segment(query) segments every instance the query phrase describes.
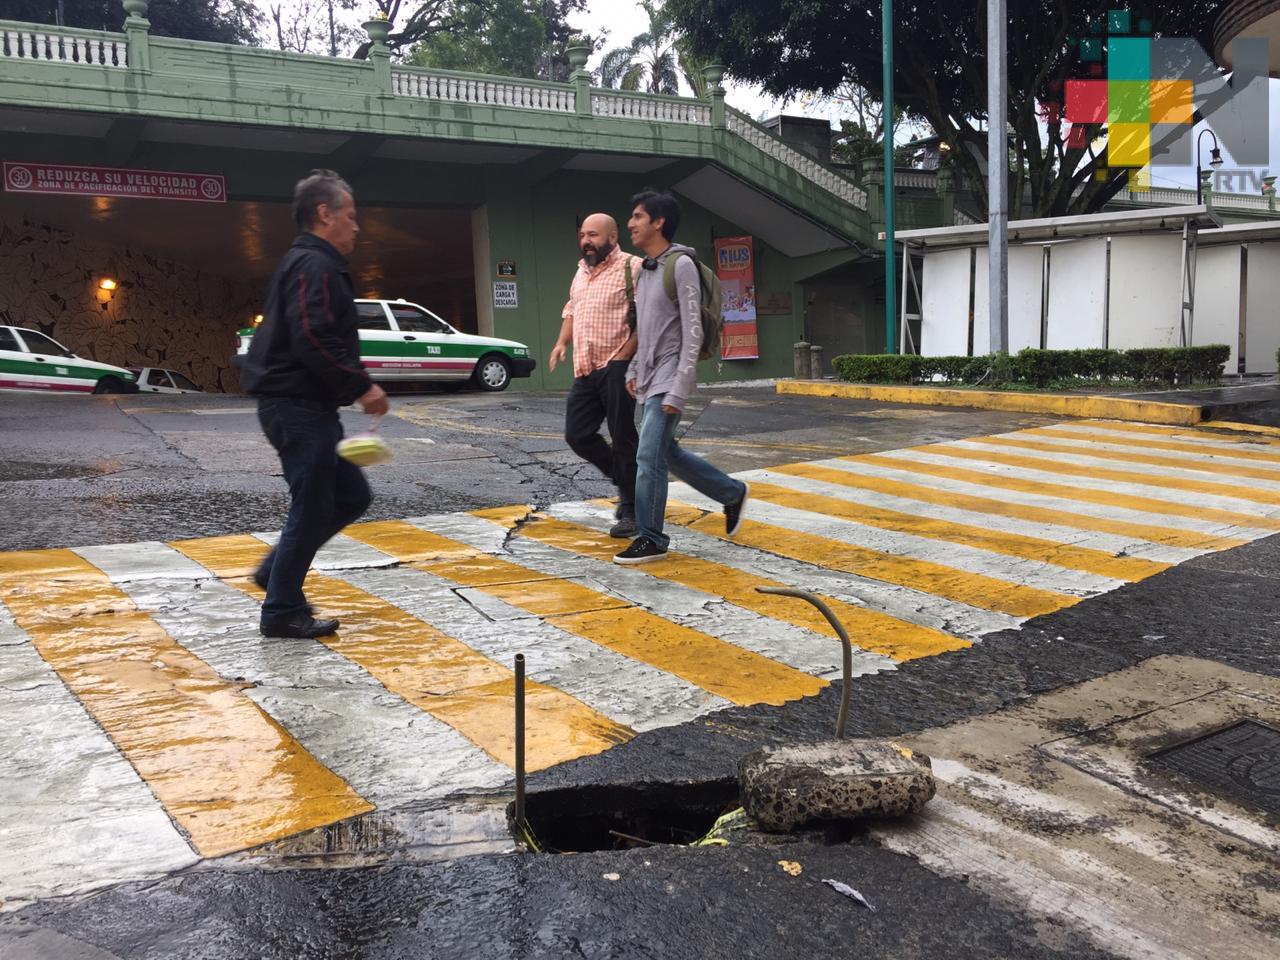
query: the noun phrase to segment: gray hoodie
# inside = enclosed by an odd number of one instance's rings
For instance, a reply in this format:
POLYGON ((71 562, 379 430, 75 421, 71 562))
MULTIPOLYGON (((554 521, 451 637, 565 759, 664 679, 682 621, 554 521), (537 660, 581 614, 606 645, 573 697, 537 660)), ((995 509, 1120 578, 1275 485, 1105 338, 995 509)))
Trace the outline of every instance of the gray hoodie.
POLYGON ((701 317, 701 288, 693 248, 674 244, 658 258, 658 269, 641 271, 635 287, 638 346, 627 370, 627 381, 635 383, 637 401, 642 403, 650 397, 665 394, 664 403, 681 411, 696 386, 696 367, 703 336, 701 317), (663 285, 664 262, 677 252, 689 254, 680 258, 675 267, 675 281, 678 304, 668 298, 663 285))

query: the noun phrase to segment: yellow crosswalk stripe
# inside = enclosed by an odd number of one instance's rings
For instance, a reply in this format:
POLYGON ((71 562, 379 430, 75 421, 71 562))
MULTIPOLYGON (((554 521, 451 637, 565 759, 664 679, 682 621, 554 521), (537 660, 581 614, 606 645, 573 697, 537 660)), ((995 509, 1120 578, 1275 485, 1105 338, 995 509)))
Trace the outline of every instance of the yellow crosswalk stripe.
MULTIPOLYGON (((672 551, 666 559, 649 563, 640 568, 646 574, 723 598, 728 602, 770 618, 834 637, 835 633, 822 615, 812 606, 790 598, 758 593, 756 587, 781 587, 787 585, 741 571, 736 568, 672 551)), ((854 645, 902 661, 968 648, 972 642, 936 630, 830 597, 822 598, 844 625, 854 645)), ((620 548, 619 542, 589 527, 536 514, 519 528, 520 535, 578 555, 609 562, 620 548)), ((528 514, 527 507, 474 510, 474 514, 511 528, 528 514)))
MULTIPOLYGON (((319 639, 329 648, 359 665, 392 692, 450 726, 502 764, 514 765, 513 705, 514 677, 510 668, 496 662, 380 598, 340 580, 312 572, 307 579, 307 591, 327 614, 343 619, 339 635, 319 639)), ((527 681, 527 765, 532 771, 599 752, 633 737, 633 733, 555 687, 527 681)), ((174 542, 170 545, 245 592, 260 599, 263 593, 248 577, 266 549, 256 537, 241 535, 174 542)))
MULTIPOLYGON (((1069 447, 1064 445, 1011 437, 970 437, 970 442, 1067 455, 1165 467, 1231 477, 1280 481, 1280 471, 1264 469, 1226 463, 1133 452, 1114 451, 1090 446, 1069 447)), ((1195 452, 1206 453, 1215 452, 1203 449, 1195 452)), ((1075 438, 1090 439, 1077 434, 1075 438)))
POLYGON ((803 463, 770 468, 775 472, 841 485, 974 512, 1005 516, 1030 521, 1109 533, 1171 546, 1218 550, 1245 544, 1245 540, 1220 537, 1180 529, 1122 521, 1068 511, 1011 502, 961 493, 880 477, 863 475, 810 463, 803 463))
POLYGON ((120 749, 202 856, 221 856, 367 812, 373 806, 315 758, 234 684, 224 681, 211 667, 181 646, 98 569, 68 549, 0 554, 0 597, 38 651, 120 749))
MULTIPOLYGON (((865 462, 903 471, 978 484, 986 486, 1150 513, 1177 516, 1234 526, 1267 530, 1280 530, 1280 520, 1213 508, 1194 506, 1156 498, 1064 485, 947 465, 923 462, 896 457, 887 453, 860 455, 842 458, 854 462, 865 462)), ((1191 544, 1219 549, 1239 545, 1233 540, 1223 537, 1219 542, 1211 539, 1202 544, 1191 544)))
MULTIPOLYGON (((1074 605, 1080 598, 1052 591, 1018 585, 980 574, 966 572, 934 562, 899 556, 749 519, 744 521, 732 542, 824 568, 842 571, 932 594, 983 609, 1001 612, 1017 617, 1033 617, 1074 605)), ((675 501, 668 501, 666 520, 724 540, 723 518, 718 514, 709 514, 696 507, 675 501)))
POLYGON ((773 484, 753 482, 750 489, 753 498, 781 506, 827 516, 832 516, 870 526, 969 546, 997 553, 1054 564, 1059 566, 1131 582, 1140 580, 1169 568, 1169 564, 1133 557, 1117 557, 1103 551, 1063 544, 1036 538, 869 506, 837 498, 793 490, 773 484))
POLYGON ((828 683, 800 671, 691 628, 677 624, 576 583, 539 573, 398 520, 350 526, 347 535, 405 562, 449 580, 470 587, 541 616, 552 625, 624 655, 659 668, 739 705, 764 703, 776 705, 818 693, 828 683), (458 563, 460 550, 468 562, 458 563))
MULTIPOLYGON (((1047 436, 1084 441, 1106 442, 1141 449, 1191 453, 1273 464, 1280 468, 1280 451, 1272 453, 1246 449, 1233 449, 1188 441, 1160 440, 1148 435, 1117 431, 1117 436, 1108 436, 1104 433, 1094 434, 1046 427, 1019 431, 1019 435, 1047 436)), ((1261 445, 1257 440, 1241 441, 1236 438, 1209 434, 1205 438, 1235 444, 1246 442, 1261 445)), ((1172 436, 1186 435, 1187 431, 1171 431, 1172 436)), ((1089 424, 1096 429, 1104 429, 1102 424, 1089 424)), ((1272 471, 1266 476, 1275 477, 1277 471, 1272 471)))
POLYGON ((995 451, 973 450, 941 445, 928 445, 910 449, 953 458, 983 461, 1071 476, 1080 476, 1203 493, 1271 505, 1280 505, 1280 491, 1265 491, 1247 487, 1211 482, 1074 464, 1022 456, 995 451))
MULTIPOLYGON (((1191 436, 1201 436, 1207 440, 1244 445, 1280 448, 1280 441, 1266 439, 1253 434, 1245 436, 1228 432, 1205 430, 1188 427, 1177 428, 1112 421, 1100 421, 1088 420, 1079 422, 1090 427, 1121 433, 1155 436, 1184 437, 1191 436)), ((1205 446, 1201 444, 1190 444, 1189 448, 1196 451, 1204 450, 1205 446)), ((1240 456, 1251 451, 1242 451, 1238 453, 1232 451, 1230 456, 1240 456)))

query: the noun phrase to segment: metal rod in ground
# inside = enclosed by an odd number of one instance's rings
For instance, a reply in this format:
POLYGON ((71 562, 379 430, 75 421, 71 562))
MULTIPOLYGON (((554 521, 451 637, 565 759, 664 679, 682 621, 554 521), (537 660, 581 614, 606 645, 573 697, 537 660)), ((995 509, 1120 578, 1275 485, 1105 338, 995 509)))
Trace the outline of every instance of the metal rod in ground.
POLYGON ((523 654, 516 654, 515 659, 515 805, 514 814, 515 822, 519 827, 525 823, 525 658, 523 654))
POLYGON ((809 592, 790 588, 756 587, 757 592, 793 597, 806 600, 819 609, 835 631, 843 645, 843 678, 840 708, 836 725, 836 739, 844 738, 847 723, 851 693, 852 647, 847 633, 838 619, 822 599, 809 592))

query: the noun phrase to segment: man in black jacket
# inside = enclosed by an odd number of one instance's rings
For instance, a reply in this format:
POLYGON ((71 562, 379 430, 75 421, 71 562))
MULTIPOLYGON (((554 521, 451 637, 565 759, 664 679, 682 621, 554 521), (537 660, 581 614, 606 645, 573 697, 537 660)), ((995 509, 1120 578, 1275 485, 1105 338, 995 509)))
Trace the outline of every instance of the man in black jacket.
POLYGON ((258 417, 265 434, 279 455, 292 502, 278 545, 262 560, 254 580, 267 591, 259 627, 264 636, 310 638, 334 634, 339 621, 315 619, 303 593, 303 581, 316 553, 324 543, 364 513, 372 498, 361 469, 336 456, 336 447, 343 434, 338 408, 358 401, 366 414, 382 415, 390 408, 385 392, 372 382, 360 361, 357 314, 346 259, 354 248, 358 227, 352 189, 333 171, 315 170, 294 187, 294 215, 300 232, 272 279, 261 326, 253 338, 240 377, 245 390, 258 398, 258 417))

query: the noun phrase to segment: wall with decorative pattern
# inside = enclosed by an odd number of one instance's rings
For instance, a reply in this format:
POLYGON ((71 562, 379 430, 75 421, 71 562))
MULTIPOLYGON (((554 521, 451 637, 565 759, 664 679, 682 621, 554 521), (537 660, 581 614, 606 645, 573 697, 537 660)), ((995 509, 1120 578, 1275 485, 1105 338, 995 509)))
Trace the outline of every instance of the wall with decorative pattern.
POLYGON ((64 231, 18 218, 0 218, 0 323, 35 328, 49 335, 84 357, 120 366, 158 366, 182 372, 207 391, 238 392, 238 375, 229 362, 236 349, 235 332, 261 310, 263 284, 259 281, 246 282, 205 273, 190 265, 171 262, 144 252, 101 245, 64 231), (107 276, 120 284, 109 303, 99 302, 98 283, 107 276))

